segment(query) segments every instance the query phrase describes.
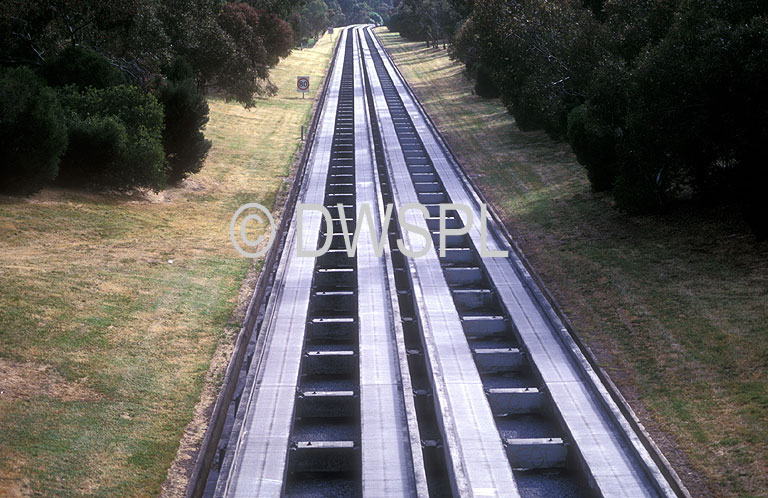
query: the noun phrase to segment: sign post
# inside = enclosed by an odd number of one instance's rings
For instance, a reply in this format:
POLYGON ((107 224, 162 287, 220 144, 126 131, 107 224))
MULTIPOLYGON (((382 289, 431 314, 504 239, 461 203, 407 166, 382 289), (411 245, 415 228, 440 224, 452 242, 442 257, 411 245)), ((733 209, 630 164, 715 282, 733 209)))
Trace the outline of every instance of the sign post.
POLYGON ((304 93, 308 91, 310 84, 310 80, 309 76, 297 76, 297 91, 302 92, 302 98, 304 98, 304 93))

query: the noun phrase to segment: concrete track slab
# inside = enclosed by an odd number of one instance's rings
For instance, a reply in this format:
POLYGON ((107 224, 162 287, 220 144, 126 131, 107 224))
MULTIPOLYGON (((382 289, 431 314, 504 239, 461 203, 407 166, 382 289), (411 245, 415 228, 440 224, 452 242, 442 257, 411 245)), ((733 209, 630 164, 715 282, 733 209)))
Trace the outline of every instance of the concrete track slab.
POLYGON ((361 66, 359 58, 358 30, 354 30, 355 42, 353 50, 355 54, 354 81, 356 192, 357 206, 366 205, 372 210, 374 232, 359 216, 357 222, 361 230, 357 248, 359 316, 361 431, 363 496, 383 498, 416 496, 416 487, 408 426, 393 322, 400 317, 392 308, 389 296, 387 268, 384 258, 376 255, 374 246, 381 238, 380 217, 376 184, 373 144, 361 66))
MULTIPOLYGON (((556 330, 523 282, 523 265, 515 259, 514 253, 494 221, 489 216, 487 250, 508 250, 509 258, 485 258, 483 263, 520 335, 535 366, 549 390, 552 398, 596 486, 605 497, 675 496, 673 492, 643 446, 631 430, 617 426, 610 414, 619 412, 608 395, 591 388, 596 376, 580 352, 565 344, 560 331, 556 330)), ((432 128, 421 107, 412 96, 378 41, 374 40, 376 46, 422 141, 426 148, 452 202, 471 206, 475 222, 481 218, 480 200, 462 171, 455 163, 438 135, 432 128)), ((480 223, 475 223, 469 234, 475 247, 481 248, 480 223)), ((460 213, 465 224, 470 223, 465 214, 460 213)))
MULTIPOLYGON (((461 496, 518 496, 516 484, 499 435, 468 345, 448 286, 443 275, 437 254, 433 246, 424 257, 411 258, 415 293, 424 334, 429 364, 432 370, 446 445, 457 494, 461 496)), ((365 42, 363 51, 370 80, 374 103, 387 159, 394 197, 398 206, 420 202, 411 182, 404 154, 396 135, 392 117, 388 108, 370 56, 365 54, 370 48, 365 42)), ((417 211, 409 211, 400 219, 427 231, 425 216, 417 211)), ((403 235, 405 245, 417 252, 426 242, 421 237, 406 230, 403 235)))
MULTIPOLYGON (((283 488, 296 389, 315 259, 297 256, 296 214, 294 212, 291 227, 281 259, 273 289, 273 314, 266 319, 263 328, 266 332, 268 344, 259 365, 257 377, 250 387, 245 415, 232 456, 232 467, 226 479, 219 488, 221 495, 229 497, 280 497, 283 488)), ((307 181, 300 195, 299 202, 323 204, 342 70, 339 63, 334 68, 325 105, 319 122, 308 169, 307 181)), ((321 222, 320 212, 306 212, 303 220, 303 238, 308 247, 314 247, 317 241, 321 222)), ((343 60, 345 46, 343 42, 348 33, 345 29, 337 55, 343 60)))

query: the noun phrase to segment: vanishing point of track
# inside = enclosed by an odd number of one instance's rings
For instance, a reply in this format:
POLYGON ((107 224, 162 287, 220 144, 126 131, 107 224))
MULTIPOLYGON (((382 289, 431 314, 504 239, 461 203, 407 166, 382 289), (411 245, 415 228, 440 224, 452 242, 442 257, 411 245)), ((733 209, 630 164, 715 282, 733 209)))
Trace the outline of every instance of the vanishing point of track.
POLYGON ((398 497, 403 496, 615 497, 684 496, 687 492, 626 405, 561 320, 526 267, 515 247, 461 168, 368 25, 342 30, 297 181, 295 203, 325 205, 332 216, 327 220, 317 211, 287 212, 276 246, 270 291, 240 359, 224 389, 229 398, 219 402, 217 431, 210 431, 190 494, 227 497, 330 496, 398 497), (349 256, 341 228, 361 231, 355 255, 349 256), (321 257, 300 257, 297 249, 300 234, 305 248, 329 248, 321 257), (482 250, 508 253, 508 257, 487 257, 482 250), (445 228, 467 233, 440 237, 445 228), (369 206, 371 224, 361 213, 361 205, 369 206), (397 210, 407 204, 420 204, 423 209, 397 210), (487 217, 487 230, 475 222, 487 217), (405 248, 424 253, 415 258, 405 248), (464 207, 444 209, 450 202, 464 207))

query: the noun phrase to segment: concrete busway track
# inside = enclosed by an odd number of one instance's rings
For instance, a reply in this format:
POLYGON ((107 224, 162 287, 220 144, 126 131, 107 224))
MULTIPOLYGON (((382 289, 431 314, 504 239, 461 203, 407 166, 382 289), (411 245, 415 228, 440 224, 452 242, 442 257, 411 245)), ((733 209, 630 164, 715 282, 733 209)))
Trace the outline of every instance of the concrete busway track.
MULTIPOLYGON (((403 395, 400 369, 403 365, 395 338, 394 313, 388 288, 386 259, 375 257, 365 223, 356 256, 348 257, 342 237, 333 236, 327 254, 315 258, 299 257, 296 250, 298 222, 294 213, 263 327, 266 337, 261 357, 254 365, 241 403, 247 403, 236 426, 237 440, 228 446, 215 494, 223 496, 408 496, 427 495, 423 471, 419 472, 418 435, 408 432, 407 402, 403 395)), ((378 220, 377 191, 373 183, 374 165, 372 148, 355 30, 344 30, 341 35, 338 53, 310 158, 300 203, 326 205, 332 215, 335 234, 340 234, 342 214, 352 230, 356 229, 356 205, 362 201, 376 207, 372 215, 378 220)), ((302 216, 304 248, 324 247, 327 228, 319 212, 311 211, 302 216)))
MULTIPOLYGON (((467 235, 445 241, 454 251, 439 259, 482 381, 521 494, 535 493, 616 496, 675 496, 673 488, 629 426, 580 352, 563 340, 567 330, 557 330, 523 281, 523 267, 513 258, 478 258, 476 248, 481 246, 482 236, 479 225, 473 224, 467 235), (563 472, 551 472, 562 467, 563 472)), ((388 119, 392 124, 389 133, 383 132, 384 147, 390 154, 389 169, 397 195, 396 202, 411 202, 414 196, 423 204, 453 202, 470 207, 473 219, 478 220, 482 215, 479 197, 450 154, 379 42, 368 28, 366 36, 370 49, 371 84, 377 105, 377 119, 382 126, 388 119)), ((512 247, 492 219, 488 219, 487 250, 506 250, 513 256, 512 247)), ((453 212, 455 226, 462 226, 468 221, 466 212, 453 212)), ((439 220, 426 219, 426 227, 433 231, 439 220)), ((448 390, 454 381, 443 376, 448 390)), ((460 353, 449 349, 447 358, 460 353)), ((465 423, 467 418, 458 418, 455 424, 465 423)), ((468 493, 477 488, 470 481, 468 493)), ((445 404, 452 403, 448 391, 445 404)), ((437 353, 435 363, 444 359, 437 353)), ((439 349, 442 339, 435 340, 439 349)))
POLYGON ((322 102, 297 202, 326 205, 332 216, 329 224, 317 210, 283 214, 290 217, 271 291, 241 397, 236 402, 230 437, 220 446, 218 464, 205 493, 210 496, 674 496, 672 488, 615 406, 599 379, 542 308, 500 228, 489 218, 486 246, 491 250, 508 250, 512 256, 501 258, 480 257, 481 229, 468 223, 468 214, 479 220, 482 208, 477 195, 369 27, 343 29, 322 102), (440 256, 440 203, 463 203, 469 211, 447 211, 444 226, 455 229, 471 226, 465 235, 449 235, 443 242, 447 254, 440 256), (428 241, 413 229, 422 229, 435 244, 420 257, 407 257, 398 246, 398 239, 415 251, 428 241), (359 226, 358 251, 349 256, 341 231, 345 220, 352 233, 359 226), (304 249, 329 246, 328 252, 315 258, 297 255, 300 218, 304 249), (427 211, 409 210, 398 219, 397 208, 409 203, 422 203, 427 211), (396 206, 388 225, 384 221, 388 204, 396 206), (358 209, 367 205, 372 223, 358 209), (335 236, 325 238, 330 224, 335 236))

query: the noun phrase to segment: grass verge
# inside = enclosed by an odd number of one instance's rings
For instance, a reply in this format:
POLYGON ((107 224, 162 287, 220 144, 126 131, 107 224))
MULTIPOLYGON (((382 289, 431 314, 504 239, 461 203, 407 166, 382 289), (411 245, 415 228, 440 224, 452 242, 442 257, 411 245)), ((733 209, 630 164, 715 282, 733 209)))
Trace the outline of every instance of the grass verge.
POLYGON ((494 206, 570 320, 654 436, 695 496, 766 496, 768 480, 768 243, 756 243, 738 214, 728 209, 708 210, 685 205, 663 216, 627 217, 615 212, 608 196, 591 193, 584 169, 577 163, 567 144, 553 142, 543 133, 521 133, 498 99, 488 101, 473 95, 462 65, 449 59, 445 50, 431 49, 380 29, 378 35, 465 167, 494 206))
POLYGON ((239 327, 238 315, 233 315, 240 288, 251 262, 241 257, 229 242, 229 221, 236 208, 244 202, 257 202, 270 207, 286 184, 299 144, 300 125, 308 125, 313 98, 303 99, 295 89, 296 75, 310 75, 313 84, 310 95, 315 95, 330 60, 333 45, 326 35, 312 49, 296 50, 272 71, 272 80, 281 89, 276 97, 259 100, 252 110, 214 99, 210 103, 212 115, 205 134, 214 142, 204 169, 178 186, 158 194, 104 195, 64 189, 47 189, 29 198, 0 197, 0 435, 0 495, 79 496, 157 496, 206 382, 216 382, 208 373, 212 356, 220 344, 229 344, 239 327))

